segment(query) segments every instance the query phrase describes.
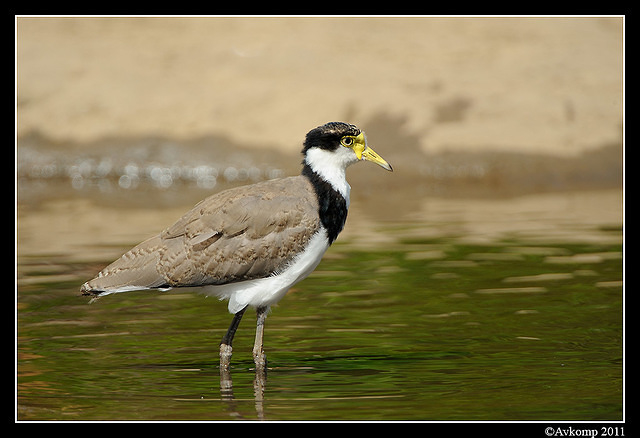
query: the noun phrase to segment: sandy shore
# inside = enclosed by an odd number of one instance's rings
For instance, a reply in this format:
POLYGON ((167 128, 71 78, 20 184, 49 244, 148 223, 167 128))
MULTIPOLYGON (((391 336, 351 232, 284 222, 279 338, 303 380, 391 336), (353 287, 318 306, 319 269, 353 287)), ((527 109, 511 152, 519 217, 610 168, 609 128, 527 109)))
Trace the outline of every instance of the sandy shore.
MULTIPOLYGON (((159 136, 180 140, 217 134, 248 146, 269 146, 296 153, 307 130, 330 120, 348 120, 366 129, 394 120, 393 129, 414 140, 423 152, 433 153, 445 150, 501 150, 574 155, 621 139, 623 95, 622 18, 59 18, 17 18, 17 134, 37 132, 54 141, 71 141, 79 145, 105 138, 159 136)), ((382 152, 393 148, 393 134, 377 147, 382 152)))

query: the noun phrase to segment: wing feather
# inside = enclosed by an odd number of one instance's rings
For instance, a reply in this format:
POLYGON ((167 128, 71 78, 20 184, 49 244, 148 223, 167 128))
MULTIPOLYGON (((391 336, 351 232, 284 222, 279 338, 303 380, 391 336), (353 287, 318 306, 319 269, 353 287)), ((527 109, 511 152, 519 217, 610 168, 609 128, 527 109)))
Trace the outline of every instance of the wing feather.
POLYGON ((225 284, 269 276, 283 269, 296 253, 302 250, 320 226, 317 198, 310 182, 302 175, 230 189, 206 198, 160 234, 138 245, 106 268, 92 281, 85 283, 82 290, 86 293, 169 287, 181 287, 225 284))

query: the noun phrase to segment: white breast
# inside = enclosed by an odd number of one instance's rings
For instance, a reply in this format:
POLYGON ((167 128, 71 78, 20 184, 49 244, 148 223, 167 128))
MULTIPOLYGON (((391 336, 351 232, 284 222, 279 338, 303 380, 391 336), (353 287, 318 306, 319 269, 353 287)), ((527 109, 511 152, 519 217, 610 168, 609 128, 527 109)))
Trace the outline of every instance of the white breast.
POLYGON ((307 277, 317 266, 329 246, 325 229, 321 228, 310 240, 304 251, 294 258, 284 270, 269 277, 224 285, 207 286, 202 289, 207 296, 216 296, 222 299, 229 299, 228 309, 233 315, 248 305, 256 307, 270 306, 282 299, 290 287, 307 277))

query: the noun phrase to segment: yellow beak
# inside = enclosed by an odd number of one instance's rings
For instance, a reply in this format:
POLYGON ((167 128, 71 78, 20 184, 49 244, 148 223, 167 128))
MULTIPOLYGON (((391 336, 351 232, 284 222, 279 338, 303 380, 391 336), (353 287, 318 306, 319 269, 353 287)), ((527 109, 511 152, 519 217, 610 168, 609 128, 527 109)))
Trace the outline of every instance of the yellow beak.
POLYGON ((392 166, 372 149, 366 145, 365 137, 364 136, 364 132, 361 132, 355 139, 355 145, 353 149, 356 155, 359 160, 363 160, 370 161, 379 165, 389 171, 393 171, 392 166))
POLYGON ((394 171, 390 164, 379 155, 372 149, 367 147, 362 153, 362 159, 373 162, 379 165, 389 171, 394 171))

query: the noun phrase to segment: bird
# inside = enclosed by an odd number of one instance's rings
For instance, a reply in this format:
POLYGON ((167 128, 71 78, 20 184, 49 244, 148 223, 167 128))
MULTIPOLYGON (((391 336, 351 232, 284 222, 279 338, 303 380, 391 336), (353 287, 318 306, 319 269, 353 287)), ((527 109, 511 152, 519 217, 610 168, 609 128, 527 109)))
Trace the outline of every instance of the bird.
POLYGON ((323 255, 344 228, 350 203, 350 186, 346 179, 346 168, 360 161, 372 162, 391 172, 392 166, 369 146, 364 131, 352 124, 343 122, 329 122, 309 131, 304 138, 302 168, 300 175, 269 180, 225 190, 205 198, 165 230, 132 248, 80 287, 82 295, 92 296, 92 300, 111 294, 137 290, 167 290, 175 288, 197 288, 206 295, 228 300, 228 310, 233 316, 230 326, 220 342, 220 369, 229 369, 234 335, 247 308, 256 308, 256 335, 252 353, 257 370, 266 370, 266 356, 263 345, 264 323, 271 306, 279 302, 291 287, 307 277, 318 265, 323 255))

